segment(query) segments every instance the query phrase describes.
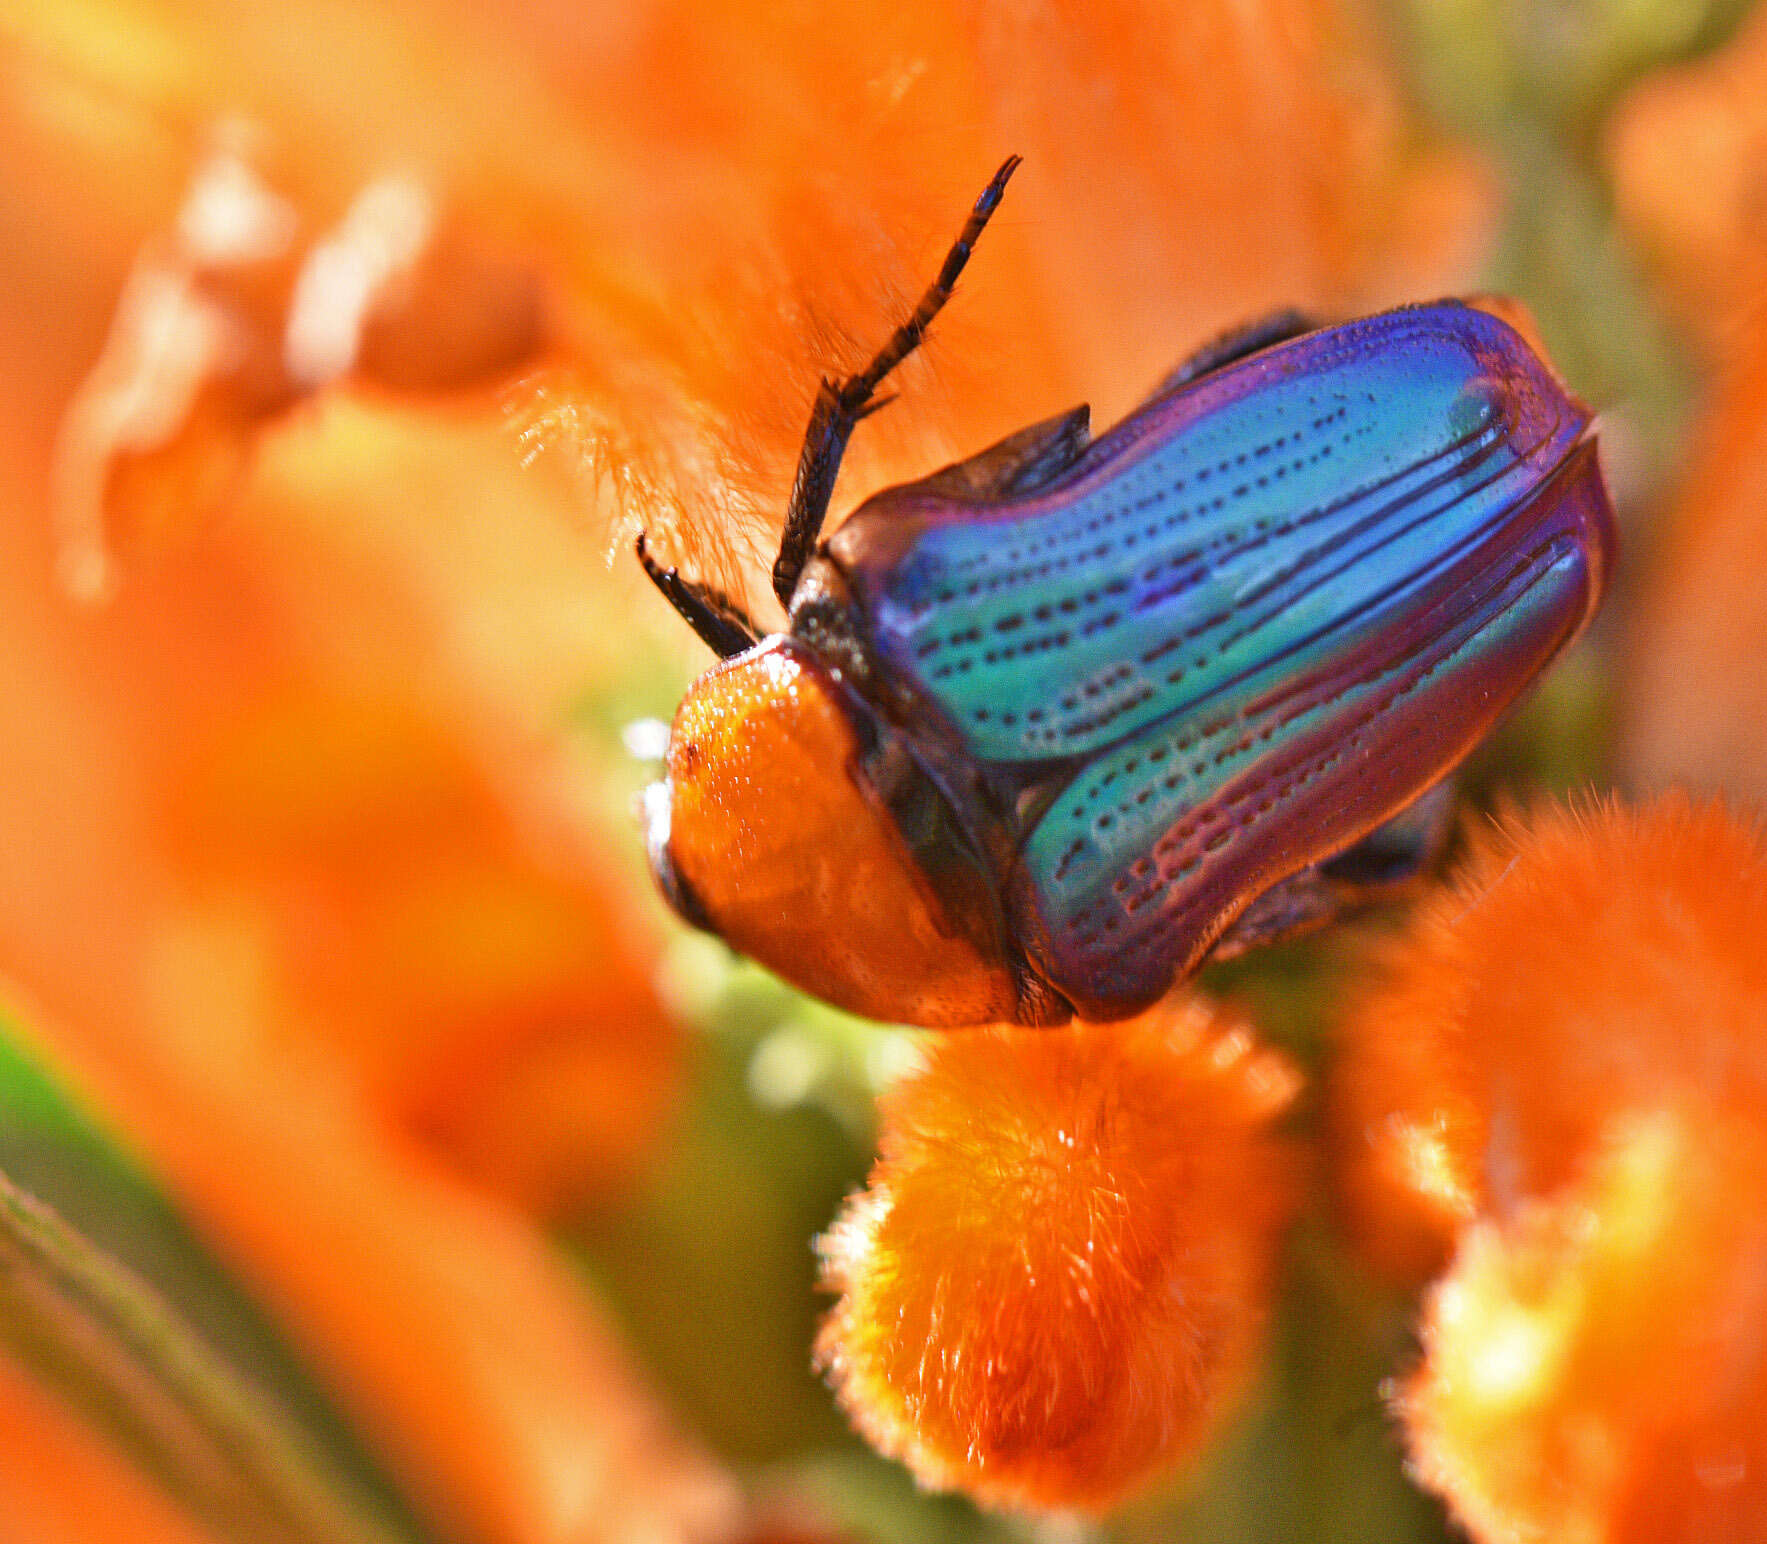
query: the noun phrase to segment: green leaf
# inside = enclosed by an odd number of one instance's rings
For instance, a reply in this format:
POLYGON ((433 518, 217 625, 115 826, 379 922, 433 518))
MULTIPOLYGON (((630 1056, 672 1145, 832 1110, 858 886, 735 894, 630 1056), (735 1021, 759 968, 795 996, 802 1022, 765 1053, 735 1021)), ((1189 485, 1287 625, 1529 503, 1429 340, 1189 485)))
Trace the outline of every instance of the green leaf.
POLYGON ((417 1544, 425 1535, 266 1318, 190 1231, 168 1199, 19 1042, 15 1022, 0 1013, 0 1344, 135 1456, 179 1502, 224 1536, 276 1544, 417 1544))

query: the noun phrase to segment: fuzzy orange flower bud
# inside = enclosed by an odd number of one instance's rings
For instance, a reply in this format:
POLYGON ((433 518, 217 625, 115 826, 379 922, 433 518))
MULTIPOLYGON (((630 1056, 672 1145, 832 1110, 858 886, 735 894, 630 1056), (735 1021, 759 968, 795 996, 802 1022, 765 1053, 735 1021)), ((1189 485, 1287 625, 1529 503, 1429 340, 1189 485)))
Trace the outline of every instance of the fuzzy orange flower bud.
POLYGON ((1582 1175, 1549 1200, 1524 1202, 1507 1220, 1481 1222, 1464 1237, 1454 1270, 1433 1293, 1425 1327, 1426 1359, 1401 1399, 1418 1475, 1449 1499, 1474 1536, 1646 1544, 1758 1538, 1767 1517, 1767 1382, 1757 1346, 1767 1297, 1761 1266, 1767 1246, 1767 1130, 1697 1106, 1642 1116, 1618 1128, 1582 1175))
POLYGON ((1767 463, 1767 306, 1757 306, 1754 317, 1733 335, 1727 367, 1717 379, 1676 496, 1655 536, 1655 565, 1646 575, 1632 617, 1621 753, 1626 776, 1637 787, 1683 784, 1722 791, 1760 803, 1767 800, 1767 674, 1758 665, 1767 644, 1767 502, 1762 475, 1767 463))
POLYGON ((1550 810, 1479 842, 1461 883, 1425 908, 1349 1016, 1333 1111, 1353 1228, 1378 1264, 1416 1269, 1453 1258, 1428 1301, 1424 1361, 1400 1401, 1416 1469, 1479 1539, 1664 1540, 1754 1536, 1767 1512, 1767 1371, 1760 1354, 1767 1240, 1767 1012, 1767 842, 1759 827, 1674 794, 1642 809, 1550 810))
POLYGON ((1298 1074, 1235 1019, 1194 999, 1172 998, 1129 1023, 949 1034, 933 1043, 926 1066, 884 1099, 880 1162, 822 1245, 826 1280, 842 1297, 820 1334, 817 1352, 855 1423, 880 1449, 903 1460, 925 1485, 963 1490, 987 1505, 1099 1512, 1197 1449, 1245 1379, 1266 1318, 1280 1232, 1293 1204, 1291 1157, 1272 1129, 1297 1092, 1298 1074))
POLYGON ((1767 152, 1767 14, 1756 8, 1724 48, 1651 72, 1630 88, 1608 121, 1604 136, 1619 218, 1654 271, 1663 297, 1708 352, 1722 358, 1757 302, 1767 275, 1767 255, 1758 236, 1763 157, 1767 152))

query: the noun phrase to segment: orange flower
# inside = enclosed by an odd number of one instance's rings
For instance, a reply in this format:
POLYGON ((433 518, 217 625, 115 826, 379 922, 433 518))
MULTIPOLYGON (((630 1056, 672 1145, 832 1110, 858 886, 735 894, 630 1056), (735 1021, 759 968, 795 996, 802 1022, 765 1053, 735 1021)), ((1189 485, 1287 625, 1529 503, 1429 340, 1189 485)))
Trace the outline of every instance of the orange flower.
POLYGON ((1733 40, 1711 57, 1649 76, 1632 89, 1613 118, 1607 145, 1622 220, 1654 263, 1664 295, 1716 365, 1710 403, 1667 517, 1658 560, 1648 572, 1631 631, 1623 759, 1632 781, 1649 788, 1677 784, 1767 798, 1767 688, 1757 663, 1767 645, 1767 287, 1767 255, 1760 238, 1760 212, 1767 195, 1767 12, 1757 7, 1733 40))
POLYGON ((195 170, 170 229, 146 243, 129 273, 103 352, 68 409, 59 438, 55 478, 62 578, 73 595, 100 598, 115 583, 110 547, 120 525, 125 542, 164 535, 210 515, 235 493, 263 430, 303 399, 346 377, 425 394, 495 381, 530 358, 541 328, 538 278, 473 251, 467 238, 445 227, 429 190, 412 176, 387 175, 365 185, 329 231, 306 231, 307 216, 260 179, 250 161, 250 131, 236 123, 223 123, 218 144, 195 170))
MULTIPOLYGON (((312 1353, 427 1505, 493 1540, 571 1539, 622 1514, 681 1538, 706 1535, 729 1519, 728 1480, 669 1430, 594 1305, 515 1203, 556 1204, 624 1174, 653 1135, 673 1081, 675 1036, 649 985, 650 931, 625 872, 596 853, 605 836, 579 812, 576 770, 519 727, 518 697, 495 695, 510 637, 476 653, 459 633, 430 650, 425 587, 385 551, 277 521, 275 497, 246 502, 228 528, 191 536, 94 619, 73 615, 48 590, 47 523, 5 522, 0 841, 31 877, 0 900, 0 960, 42 1002, 55 1049, 312 1353), (451 699, 439 689, 438 655, 451 648, 465 665, 451 699), (610 1483, 584 1488, 591 1463, 610 1483)), ((505 562, 536 512, 500 511, 505 562)), ((544 593, 551 538, 529 550, 536 593, 544 593)), ((479 436, 478 486, 508 449, 479 436)), ((0 473, 20 509, 16 445, 0 473)))
MULTIPOLYGON (((1291 304, 1336 315, 1467 286, 1492 238, 1493 183, 1475 156, 1420 140, 1362 8, 1334 0, 1258 0, 1252 5, 1045 4, 1010 11, 919 2, 878 11, 828 13, 689 5, 659 9, 626 64, 639 80, 670 80, 630 108, 631 160, 645 186, 612 189, 622 257, 681 313, 656 317, 640 336, 597 295, 569 335, 564 420, 617 443, 612 467, 662 496, 627 500, 628 515, 657 522, 672 503, 685 518, 674 534, 700 564, 715 563, 719 520, 743 519, 761 547, 775 530, 818 376, 859 368, 906 311, 988 175, 1010 151, 1027 163, 928 350, 897 377, 903 401, 855 436, 836 506, 1086 399, 1102 425, 1121 415, 1198 342, 1260 313, 1291 304), (672 181, 692 186, 693 208, 657 197, 672 181)), ((632 89, 598 76, 595 89, 632 89)))
POLYGON ((1632 87, 1612 117, 1606 136, 1620 219, 1655 267, 1665 297, 1708 352, 1723 358, 1767 287, 1767 255, 1760 238, 1760 211, 1767 196, 1767 14, 1757 7, 1731 42, 1709 57, 1655 72, 1632 87))
POLYGON ((1452 1272, 1430 1294, 1424 1325, 1425 1360, 1399 1399, 1419 1479, 1445 1496, 1476 1539, 1610 1540, 1615 1544, 1687 1544, 1757 1537, 1767 1509, 1767 1372, 1758 1343, 1767 1303, 1760 1266, 1767 1243, 1767 1140, 1758 1111, 1748 1120, 1692 1102, 1613 1124, 1602 1150, 1589 1154, 1580 1175, 1546 1199, 1523 1202, 1508 1217, 1479 1222, 1463 1236, 1452 1272))
POLYGON ((1718 381, 1713 402, 1670 511, 1658 559, 1635 611, 1626 677, 1624 760, 1632 779, 1649 788, 1677 783, 1767 800, 1767 676, 1758 665, 1767 647, 1767 311, 1764 306, 1734 341, 1735 353, 1718 381))
POLYGON ((1767 796, 1767 687, 1758 663, 1767 644, 1767 253, 1760 238, 1760 216, 1767 190, 1767 12, 1757 6, 1733 40, 1712 56, 1649 76, 1631 89, 1609 127, 1608 151, 1621 219, 1653 264, 1664 296, 1714 364, 1708 404, 1646 571, 1629 632, 1621 757, 1629 781, 1643 787, 1691 786, 1759 800, 1767 796))
MULTIPOLYGON (((77 611, 56 585, 50 452, 142 246, 164 239, 217 113, 245 81, 261 106, 282 87, 280 189, 321 234, 403 153, 392 140, 321 133, 290 97, 336 88, 364 115, 423 99, 436 58, 387 46, 369 8, 349 6, 354 50, 291 52, 272 9, 74 5, 10 19, 0 129, 21 243, 9 243, 0 298, 0 717, 0 841, 14 879, 0 898, 0 969, 41 1007, 32 1019, 67 1074, 128 1137, 202 1233, 267 1304, 422 1510, 472 1538, 523 1544, 642 1532, 683 1541, 727 1533, 738 1503, 728 1474, 677 1431, 613 1328, 526 1208, 570 1204, 626 1178, 654 1139, 676 1083, 678 1036, 652 989, 652 916, 584 791, 601 773, 557 734, 578 693, 608 675, 611 591, 569 480, 523 470, 494 399, 437 410, 333 393, 303 414, 257 417, 225 511, 195 508, 181 462, 137 466, 135 487, 174 527, 150 560, 136 548, 112 605, 77 611)), ((226 305, 276 339, 281 300, 251 312, 236 288, 226 305)), ((177 420, 177 394, 149 401, 177 420)))
MULTIPOLYGON (((208 396, 186 377, 189 441, 172 468, 190 491, 221 484, 258 425, 312 379, 286 351, 300 335, 358 341, 357 373, 406 388, 485 378, 531 357, 545 392, 533 410, 539 438, 580 439, 629 521, 679 530, 704 565, 730 575, 729 522, 775 526, 818 374, 858 364, 895 323, 990 170, 1015 149, 1030 161, 990 242, 988 275, 940 325, 934 361, 961 389, 936 405, 940 444, 929 449, 925 406, 903 406, 859 437, 844 497, 1089 397, 1103 420, 1120 413, 1202 338, 1277 305, 1343 313, 1467 285, 1491 235, 1492 183, 1467 154, 1419 144, 1377 43, 1344 0, 1262 0, 1255 6, 1050 5, 1006 24, 986 11, 922 3, 878 12, 797 13, 683 0, 564 26, 545 6, 503 8, 492 26, 439 3, 412 13, 329 1, 301 8, 302 48, 291 51, 277 4, 86 4, 28 12, 45 82, 18 125, 24 137, 72 120, 162 278, 160 313, 189 323, 177 335, 245 340, 208 396), (261 190, 259 233, 224 264, 166 241, 172 210, 198 193, 222 113, 265 128, 222 183, 261 190), (337 245, 385 278, 357 298, 313 282, 337 245), (409 273, 375 260, 413 230, 409 273), (326 67, 344 56, 372 90, 346 88, 326 67)), ((73 449, 76 491, 114 483, 115 411, 73 449)), ((901 378, 908 401, 926 403, 927 360, 901 378)), ((140 364, 126 316, 111 363, 140 364)))
POLYGON ((1354 1231, 1375 1261, 1406 1269, 1453 1259, 1427 1304, 1424 1363, 1401 1400, 1418 1470, 1480 1538, 1691 1539, 1718 1536, 1761 1517, 1767 1370, 1760 1357, 1762 1220, 1767 1194, 1767 965, 1759 929, 1767 908, 1767 841, 1721 807, 1670 796, 1640 810, 1547 811, 1477 843, 1466 873, 1384 951, 1384 973, 1349 1012, 1334 1112, 1354 1231))
POLYGON ((842 1295, 818 1339, 818 1353, 852 1418, 878 1447, 906 1462, 923 1484, 963 1490, 989 1505, 1101 1512, 1195 1451, 1246 1381, 1270 1305, 1278 1241, 1293 1202, 1291 1159, 1271 1129, 1297 1092, 1297 1074, 1230 1016, 1192 999, 1172 998, 1129 1023, 1042 1031, 959 1031, 932 1041, 926 1067, 884 1097, 880 1162, 822 1245, 826 1283, 842 1295))

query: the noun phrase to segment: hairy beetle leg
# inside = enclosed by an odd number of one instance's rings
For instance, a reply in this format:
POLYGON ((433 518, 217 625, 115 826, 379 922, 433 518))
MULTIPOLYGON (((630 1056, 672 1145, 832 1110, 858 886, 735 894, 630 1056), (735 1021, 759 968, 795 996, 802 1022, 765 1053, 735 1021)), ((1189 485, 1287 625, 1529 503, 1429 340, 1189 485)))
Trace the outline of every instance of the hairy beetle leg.
POLYGON ((720 592, 702 584, 682 578, 676 568, 665 568, 650 555, 644 533, 640 531, 635 542, 636 555, 645 573, 668 602, 719 657, 726 659, 746 651, 756 643, 758 636, 755 626, 741 606, 720 592))
POLYGON ((1319 868, 1345 893, 1359 900, 1375 900, 1403 890, 1428 876, 1443 858, 1452 835, 1458 806, 1456 780, 1452 775, 1427 790, 1408 806, 1355 844, 1321 863, 1319 868))
POLYGON ((775 594, 788 609, 800 574, 820 535, 848 440, 858 422, 885 404, 872 396, 885 377, 920 345, 932 321, 948 301, 980 235, 997 208, 1006 185, 1022 158, 1009 156, 984 189, 937 275, 907 320, 895 332, 863 372, 839 382, 824 378, 817 394, 798 463, 773 576, 775 594))

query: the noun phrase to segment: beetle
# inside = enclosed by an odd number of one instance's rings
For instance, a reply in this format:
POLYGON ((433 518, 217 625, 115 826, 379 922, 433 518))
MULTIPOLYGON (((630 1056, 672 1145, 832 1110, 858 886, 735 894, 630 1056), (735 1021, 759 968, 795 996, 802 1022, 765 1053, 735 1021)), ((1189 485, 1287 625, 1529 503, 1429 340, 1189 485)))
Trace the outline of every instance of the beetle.
POLYGON ((1116 427, 1094 440, 1085 406, 1026 428, 971 458, 871 496, 827 539, 821 533, 845 447, 891 371, 916 348, 952 290, 1019 160, 995 174, 918 306, 861 374, 820 384, 802 449, 773 578, 787 630, 764 638, 737 604, 637 550, 652 581, 722 659, 690 687, 672 724, 663 780, 644 794, 651 870, 675 911, 810 992, 859 1015, 924 1026, 1118 1019, 1143 1009, 1205 959, 1320 922, 1373 886, 1421 867, 1448 818, 1443 779, 1594 613, 1613 556, 1613 519, 1585 409, 1492 302, 1419 305, 1323 329, 1286 312, 1231 333, 1188 360, 1116 427))

